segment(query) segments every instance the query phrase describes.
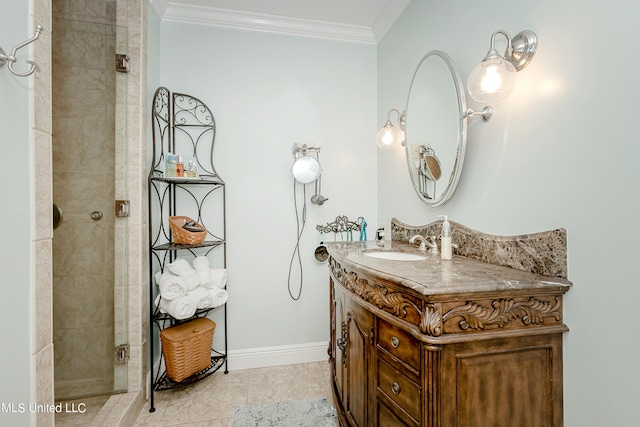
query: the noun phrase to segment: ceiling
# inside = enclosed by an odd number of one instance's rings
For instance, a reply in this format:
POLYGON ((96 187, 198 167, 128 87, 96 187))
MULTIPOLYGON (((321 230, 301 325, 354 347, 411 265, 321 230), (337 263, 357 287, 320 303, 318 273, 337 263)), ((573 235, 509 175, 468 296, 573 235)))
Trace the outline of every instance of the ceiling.
POLYGON ((366 43, 375 44, 380 40, 412 0, 151 0, 151 4, 164 21, 179 22, 252 31, 257 31, 327 39, 356 43, 366 43))

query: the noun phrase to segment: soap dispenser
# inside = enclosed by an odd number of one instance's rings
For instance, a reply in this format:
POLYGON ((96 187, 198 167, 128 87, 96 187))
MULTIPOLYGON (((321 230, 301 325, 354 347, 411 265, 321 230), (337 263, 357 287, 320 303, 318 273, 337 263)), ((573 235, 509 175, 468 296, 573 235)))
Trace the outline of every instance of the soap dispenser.
POLYGON ((442 224, 441 243, 441 260, 452 260, 452 252, 451 231, 450 224, 448 220, 448 215, 440 215, 440 217, 444 217, 444 220, 442 224))

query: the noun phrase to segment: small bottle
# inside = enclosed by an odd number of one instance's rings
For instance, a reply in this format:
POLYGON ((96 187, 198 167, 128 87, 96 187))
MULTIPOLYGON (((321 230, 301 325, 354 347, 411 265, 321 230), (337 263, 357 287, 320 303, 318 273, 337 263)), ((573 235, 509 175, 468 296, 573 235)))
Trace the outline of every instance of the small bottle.
POLYGON ((177 162, 176 157, 175 155, 171 153, 167 153, 166 156, 165 173, 165 177, 171 178, 176 177, 176 168, 177 162))
POLYGON ((195 161, 196 160, 190 160, 186 171, 185 170, 185 175, 188 177, 193 178, 197 178, 198 176, 197 167, 195 161))
POLYGON ((448 215, 440 215, 440 217, 444 217, 444 220, 442 224, 441 243, 441 260, 452 260, 452 252, 451 231, 450 224, 448 220, 448 215))
POLYGON ((176 171, 176 177, 184 177, 184 168, 183 157, 180 155, 177 156, 176 171))
POLYGON ((384 246, 384 244, 386 236, 386 226, 385 224, 381 224, 377 229, 375 238, 377 246, 384 246))

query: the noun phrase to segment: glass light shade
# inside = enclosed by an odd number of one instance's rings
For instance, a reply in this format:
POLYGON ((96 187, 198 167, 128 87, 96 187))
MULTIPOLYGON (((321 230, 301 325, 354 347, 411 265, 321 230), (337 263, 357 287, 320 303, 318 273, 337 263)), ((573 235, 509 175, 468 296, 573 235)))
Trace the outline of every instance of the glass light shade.
POLYGON ((303 184, 307 184, 316 181, 320 175, 320 165, 317 159, 313 157, 309 156, 303 156, 296 158, 292 167, 292 172, 295 179, 299 182, 303 184))
POLYGON ((397 148, 400 144, 404 137, 404 133, 400 129, 396 128, 392 125, 390 121, 387 121, 384 127, 379 130, 376 137, 377 147, 384 149, 388 149, 397 148))
POLYGON ((470 96, 476 101, 484 103, 492 103, 503 100, 509 95, 515 84, 516 76, 516 69, 510 62, 502 58, 487 59, 474 68, 468 79, 467 85, 470 96))

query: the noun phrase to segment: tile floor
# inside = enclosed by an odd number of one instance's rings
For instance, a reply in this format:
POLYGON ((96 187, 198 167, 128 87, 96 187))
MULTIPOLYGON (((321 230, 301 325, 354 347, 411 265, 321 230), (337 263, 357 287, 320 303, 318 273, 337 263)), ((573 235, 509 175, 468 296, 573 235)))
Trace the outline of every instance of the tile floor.
POLYGON ((64 406, 65 410, 55 414, 55 427, 83 427, 88 425, 92 422, 109 398, 109 396, 98 396, 73 400, 69 400, 55 403, 60 403, 64 406), (77 408, 78 412, 68 411, 69 408, 73 409, 77 408))
POLYGON ((233 409, 238 404, 277 402, 325 397, 331 401, 330 374, 330 365, 327 361, 236 371, 231 371, 227 374, 218 371, 204 380, 180 390, 156 392, 155 397, 155 412, 150 413, 148 401, 140 414, 135 425, 137 427, 147 426, 160 427, 178 426, 183 427, 228 427, 233 409))
MULTIPOLYGON (((216 372, 209 377, 193 385, 180 390, 155 392, 155 412, 150 413, 148 401, 138 417, 135 426, 169 427, 173 426, 188 427, 228 427, 233 409, 238 404, 278 402, 326 397, 331 402, 330 373, 330 365, 328 361, 235 371, 231 371, 227 374, 216 372)), ((84 412, 80 413, 62 412, 55 415, 57 427, 77 427, 90 425, 106 401, 109 395, 63 402, 72 407, 82 404, 84 412)))

